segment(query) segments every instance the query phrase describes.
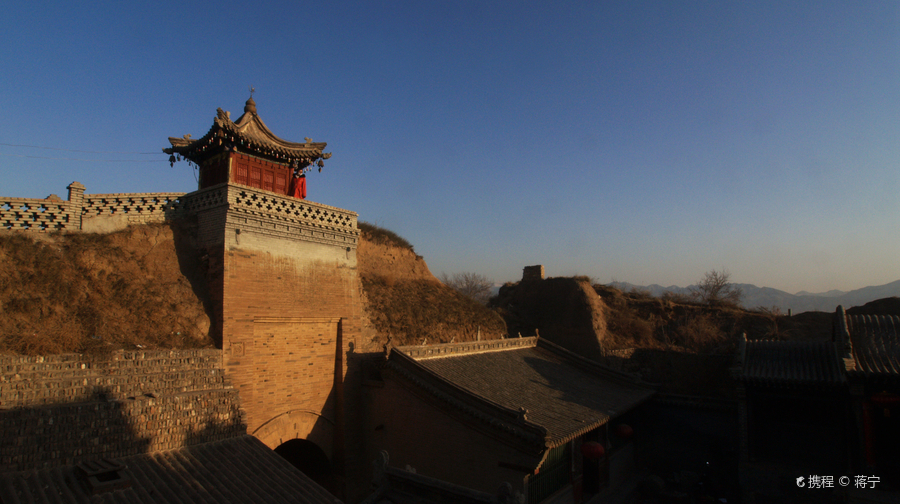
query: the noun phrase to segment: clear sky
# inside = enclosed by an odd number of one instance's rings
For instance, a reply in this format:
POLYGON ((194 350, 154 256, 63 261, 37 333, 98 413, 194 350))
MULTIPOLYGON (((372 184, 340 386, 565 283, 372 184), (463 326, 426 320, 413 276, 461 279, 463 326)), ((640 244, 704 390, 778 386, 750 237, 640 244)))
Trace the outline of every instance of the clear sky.
POLYGON ((519 279, 524 265, 544 264, 550 276, 586 274, 600 281, 688 286, 710 269, 728 268, 734 281, 795 291, 846 290, 900 280, 900 1, 848 2, 433 1, 406 2, 12 2, 5 5, 0 32, 0 195, 22 197, 63 196, 70 181, 83 182, 88 193, 190 191, 197 187, 193 172, 184 162, 171 167, 162 151, 169 136, 205 135, 219 106, 238 117, 253 85, 260 118, 282 139, 325 141, 333 157, 309 179, 309 200, 358 211, 360 218, 391 229, 411 241, 435 274, 474 271, 499 282, 519 279), (48 147, 60 150, 13 147, 8 144, 48 147))

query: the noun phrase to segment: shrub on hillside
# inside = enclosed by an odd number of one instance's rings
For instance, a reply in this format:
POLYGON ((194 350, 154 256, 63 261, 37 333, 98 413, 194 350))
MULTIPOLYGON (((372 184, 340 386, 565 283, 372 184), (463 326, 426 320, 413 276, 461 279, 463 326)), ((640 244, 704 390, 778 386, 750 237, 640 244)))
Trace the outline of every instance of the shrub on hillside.
POLYGON ((380 227, 374 224, 362 221, 358 221, 358 227, 362 235, 369 241, 377 244, 390 245, 400 248, 404 248, 414 252, 413 245, 405 239, 394 232, 380 227))
POLYGON ((714 320, 709 315, 701 313, 694 313, 682 319, 675 329, 674 334, 675 343, 684 347, 699 351, 710 350, 724 343, 726 339, 725 334, 714 320))
POLYGON ((73 352, 98 353, 141 345, 148 348, 188 348, 213 344, 208 335, 209 319, 190 282, 181 271, 171 230, 165 225, 145 225, 110 234, 77 233, 40 235, 0 234, 0 353, 14 353, 30 355, 73 352))
POLYGON ((664 301, 672 303, 686 304, 691 303, 696 301, 693 297, 686 294, 669 291, 664 291, 660 297, 664 301))
POLYGON ((474 341, 480 332, 482 339, 497 339, 507 333, 503 319, 496 313, 440 283, 424 279, 408 280, 386 280, 392 277, 374 276, 361 278, 367 298, 370 320, 381 337, 391 336, 393 345, 421 344, 424 340, 430 344, 451 342, 474 341))
POLYGON ((653 346, 654 335, 656 328, 653 321, 641 318, 635 311, 627 307, 623 307, 616 309, 608 309, 606 315, 608 343, 618 347, 653 346))
POLYGON ((730 281, 730 273, 725 270, 712 270, 705 273, 704 277, 694 288, 694 295, 701 303, 713 306, 721 305, 730 306, 739 306, 744 293, 740 288, 733 285, 730 281))
POLYGON ((491 296, 491 292, 493 288, 493 282, 486 277, 477 273, 467 272, 462 273, 458 273, 448 276, 445 272, 441 276, 441 282, 455 290, 464 296, 486 306, 491 296))

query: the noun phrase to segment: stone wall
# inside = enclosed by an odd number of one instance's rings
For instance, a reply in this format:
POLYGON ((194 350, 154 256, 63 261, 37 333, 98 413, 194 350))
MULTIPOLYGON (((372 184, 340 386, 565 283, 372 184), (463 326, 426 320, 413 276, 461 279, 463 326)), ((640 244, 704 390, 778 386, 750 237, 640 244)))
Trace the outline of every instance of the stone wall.
POLYGON ((506 320, 509 334, 514 336, 518 334, 525 335, 539 334, 543 338, 581 356, 598 361, 604 356, 603 340, 606 334, 605 304, 587 281, 571 278, 557 277, 504 285, 499 292, 499 305, 507 311, 506 320))
POLYGON ((543 280, 545 274, 544 265, 536 265, 534 266, 527 266, 523 268, 523 275, 522 280, 524 281, 543 280))
POLYGON ((84 186, 74 181, 69 187, 69 200, 65 201, 51 196, 45 199, 40 199, 5 197, 0 197, 0 229, 40 232, 65 231, 75 231, 80 230, 80 223, 81 207, 83 200, 84 186))
POLYGON ((11 356, 0 357, 0 470, 13 471, 54 467, 102 457, 119 457, 171 449, 246 434, 237 391, 226 381, 220 350, 181 350, 177 351, 118 352, 105 359, 92 359, 76 354, 37 357, 11 356))

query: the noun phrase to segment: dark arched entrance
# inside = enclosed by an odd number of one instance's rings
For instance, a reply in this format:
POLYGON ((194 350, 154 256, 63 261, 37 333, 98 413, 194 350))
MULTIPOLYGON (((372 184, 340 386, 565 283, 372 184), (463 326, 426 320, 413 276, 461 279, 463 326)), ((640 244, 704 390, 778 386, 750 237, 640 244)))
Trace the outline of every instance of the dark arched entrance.
POLYGON ((303 439, 292 439, 278 446, 274 451, 300 470, 310 478, 333 494, 335 494, 337 488, 330 461, 322 449, 313 442, 303 439))

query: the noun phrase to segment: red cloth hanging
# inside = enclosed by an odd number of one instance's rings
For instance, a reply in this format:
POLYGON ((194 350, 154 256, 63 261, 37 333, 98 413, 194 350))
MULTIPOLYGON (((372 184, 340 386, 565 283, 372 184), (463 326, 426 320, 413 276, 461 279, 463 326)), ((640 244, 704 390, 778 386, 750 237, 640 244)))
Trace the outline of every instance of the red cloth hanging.
POLYGON ((306 199, 306 178, 304 174, 299 177, 293 177, 291 184, 290 195, 296 198, 302 199, 306 199))

